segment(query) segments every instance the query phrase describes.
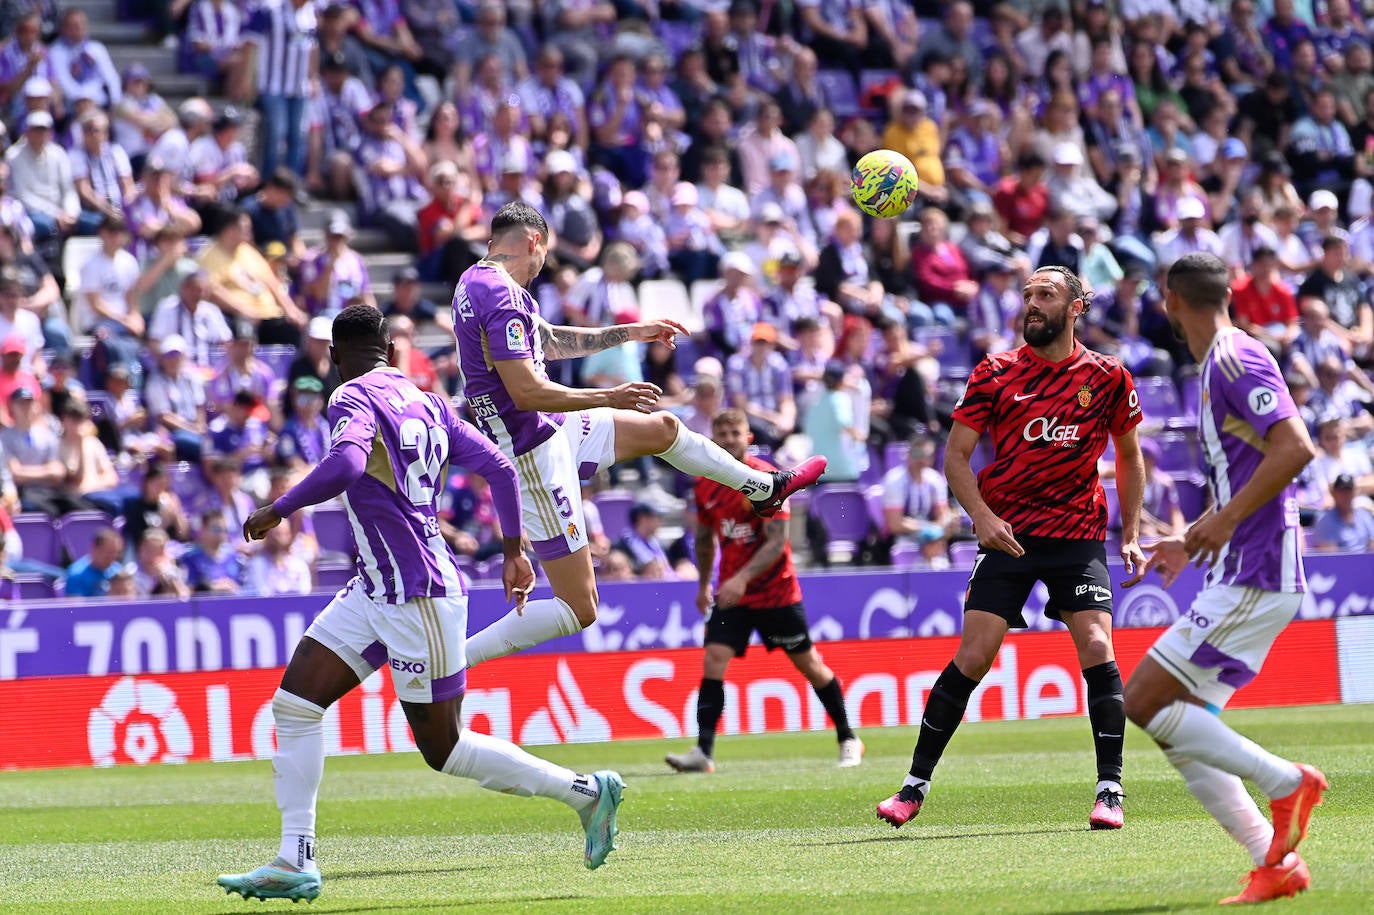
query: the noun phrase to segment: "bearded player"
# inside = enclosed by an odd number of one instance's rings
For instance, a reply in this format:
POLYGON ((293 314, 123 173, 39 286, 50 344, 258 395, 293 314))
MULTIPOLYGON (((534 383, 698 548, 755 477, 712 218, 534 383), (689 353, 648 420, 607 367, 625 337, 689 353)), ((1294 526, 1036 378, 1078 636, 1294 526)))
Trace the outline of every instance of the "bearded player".
POLYGON ((467 643, 468 665, 512 653, 553 638, 577 633, 596 620, 598 600, 580 495, 580 481, 619 461, 653 454, 688 475, 712 479, 744 495, 761 518, 773 517, 791 493, 817 482, 826 467, 825 457, 812 457, 791 471, 763 471, 736 460, 708 438, 686 428, 669 412, 653 412, 661 390, 650 383, 629 383, 605 390, 571 389, 548 379, 545 361, 576 358, 631 342, 659 342, 670 347, 684 328, 670 321, 652 321, 601 328, 555 327, 542 320, 528 286, 544 267, 549 240, 548 224, 533 207, 518 201, 503 206, 493 217, 488 255, 459 278, 453 302, 455 332, 467 399, 476 423, 517 466, 524 506, 524 527, 553 589, 553 598, 531 601, 474 635, 467 643))
POLYGON ((1119 360, 1087 350, 1074 337, 1074 325, 1089 305, 1077 274, 1059 266, 1035 270, 1023 288, 1023 347, 987 357, 975 368, 954 413, 944 466, 951 490, 973 520, 980 545, 966 593, 961 643, 952 662, 940 673, 927 699, 911 768, 899 792, 877 805, 877 817, 898 828, 919 813, 928 796, 935 767, 961 721, 973 690, 991 667, 1009 628, 1025 628, 1024 604, 1038 579, 1050 592, 1045 614, 1067 625, 1087 684, 1088 712, 1096 750, 1097 780, 1090 825, 1097 830, 1123 826, 1121 771, 1125 721, 1121 679, 1114 657, 1111 634, 1112 593, 1106 565, 1107 503, 1095 469, 1110 437, 1115 445, 1122 528, 1121 556, 1131 572, 1144 561, 1137 539, 1145 475, 1136 429, 1142 418, 1132 377, 1119 360), (969 459, 984 431, 992 438, 994 460, 974 478, 969 459))
POLYGON ((1214 507, 1179 537, 1166 539, 1152 547, 1149 562, 1123 585, 1131 587, 1156 568, 1167 587, 1194 559, 1208 567, 1204 587, 1188 611, 1161 636, 1135 670, 1126 689, 1126 714, 1158 743, 1200 803, 1249 852, 1255 866, 1244 879, 1246 889, 1222 903, 1254 903, 1297 894, 1311 884, 1307 867, 1294 849, 1305 836, 1313 807, 1319 805, 1328 782, 1316 768, 1277 757, 1230 729, 1218 716, 1233 694, 1256 676, 1275 638, 1298 613, 1305 590, 1295 479, 1316 452, 1274 359, 1263 345, 1231 324, 1227 264, 1213 255, 1193 252, 1174 263, 1168 272, 1166 308, 1171 325, 1201 365, 1202 405, 1200 431, 1214 507), (1261 813, 1241 779, 1250 781, 1268 796, 1272 823, 1261 813))
POLYGON ((585 866, 598 868, 613 848, 623 782, 614 771, 583 776, 535 757, 507 742, 461 727, 461 706, 466 686, 465 642, 467 597, 454 557, 439 531, 435 500, 450 459, 483 476, 490 484, 496 510, 502 521, 505 595, 520 604, 533 582, 533 571, 521 547, 520 504, 516 474, 508 459, 468 424, 458 419, 445 399, 421 391, 391 364, 395 357, 382 314, 368 305, 346 307, 333 321, 330 355, 344 381, 329 401, 332 448, 310 474, 275 502, 254 512, 244 524, 245 540, 259 540, 296 511, 342 495, 358 548, 357 574, 309 626, 295 651, 272 702, 276 741, 273 766, 283 836, 277 859, 248 873, 220 876, 219 885, 246 898, 315 899, 322 886, 316 856, 316 801, 324 767, 325 710, 383 665, 389 666, 399 701, 426 764, 445 774, 473 779, 492 791, 559 800, 579 813, 586 833, 585 866))
MULTIPOLYGON (((725 705, 724 678, 731 658, 743 657, 756 630, 768 652, 780 648, 811 685, 836 728, 840 768, 859 766, 865 748, 849 726, 841 683, 824 662, 811 640, 787 533, 788 510, 785 505, 769 520, 758 517, 743 494, 711 480, 699 479, 694 490, 698 524, 695 539, 695 556, 699 575, 698 610, 709 617, 706 627, 704 671, 697 700, 698 743, 687 752, 667 755, 664 760, 678 772, 714 772, 714 736, 725 705), (719 585, 713 594, 711 583, 718 540, 721 548, 719 585)), ((730 455, 756 469, 770 471, 770 464, 746 454, 751 437, 747 415, 731 408, 714 416, 712 424, 713 439, 730 455)))

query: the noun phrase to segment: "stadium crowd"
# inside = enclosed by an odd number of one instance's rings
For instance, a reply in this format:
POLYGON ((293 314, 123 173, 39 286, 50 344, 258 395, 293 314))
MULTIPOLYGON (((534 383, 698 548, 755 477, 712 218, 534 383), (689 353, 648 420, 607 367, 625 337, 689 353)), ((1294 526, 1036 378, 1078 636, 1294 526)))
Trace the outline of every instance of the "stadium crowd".
MULTIPOLYGON (((390 317, 400 367, 423 388, 462 394, 450 346, 426 352, 416 340, 451 326, 446 303, 425 296, 481 257, 491 214, 515 198, 541 209, 553 229, 550 263, 535 291, 547 320, 589 326, 684 314, 704 329, 676 351, 628 346, 550 368, 563 382, 602 386, 648 379, 698 432, 724 406, 746 411, 759 448, 784 463, 808 452, 828 455, 832 485, 855 484, 873 524, 852 555, 942 568, 969 528, 939 474, 942 433, 970 368, 982 355, 1019 346, 1020 281, 1038 265, 1070 265, 1095 293, 1080 335, 1087 346, 1119 356, 1138 377, 1147 418, 1147 534, 1177 529, 1202 508, 1195 433, 1197 373, 1163 314, 1162 273, 1184 252, 1214 251, 1234 270, 1234 319, 1278 356, 1322 453, 1306 473, 1301 504, 1312 550, 1373 547, 1374 361, 1374 191, 1374 64, 1367 10, 1347 0, 1106 0, 915 3, 898 0, 483 0, 177 0, 121 4, 178 48, 183 68, 213 80, 218 96, 165 102, 140 64, 118 72, 81 10, 42 0, 0 2, 0 423, 0 495, 7 567, 64 581, 67 594, 309 590, 320 550, 307 516, 250 549, 236 534, 253 507, 290 484, 329 447, 323 405, 339 381, 327 357, 330 318, 351 302, 377 303, 390 317), (921 177, 919 202, 899 221, 863 218, 847 198, 849 164, 880 145, 908 155, 921 177), (24 553, 14 515, 89 512, 119 520, 106 528, 42 559, 24 553), (371 277, 350 214, 414 261, 391 276, 371 277), (308 195, 334 205, 317 245, 301 226, 308 195)), ((691 552, 658 541, 664 499, 636 503, 619 531, 592 527, 603 578, 672 576, 691 552)), ((450 479, 446 535, 477 575, 494 549, 495 515, 481 479, 450 479)), ((825 512, 815 512, 813 556, 827 562, 825 512)), ((630 471, 686 491, 646 460, 630 471)))

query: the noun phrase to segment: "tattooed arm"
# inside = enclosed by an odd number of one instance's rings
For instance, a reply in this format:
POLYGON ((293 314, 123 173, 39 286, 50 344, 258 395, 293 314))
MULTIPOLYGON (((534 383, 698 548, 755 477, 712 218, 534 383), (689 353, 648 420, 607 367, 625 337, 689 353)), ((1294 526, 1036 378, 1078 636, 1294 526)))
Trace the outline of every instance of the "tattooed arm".
POLYGON ((647 321, 600 328, 586 328, 566 326, 555 326, 541 320, 537 331, 539 335, 545 361, 579 358, 617 346, 628 341, 641 342, 659 341, 674 349, 677 334, 688 335, 688 331, 677 323, 665 320, 647 321))

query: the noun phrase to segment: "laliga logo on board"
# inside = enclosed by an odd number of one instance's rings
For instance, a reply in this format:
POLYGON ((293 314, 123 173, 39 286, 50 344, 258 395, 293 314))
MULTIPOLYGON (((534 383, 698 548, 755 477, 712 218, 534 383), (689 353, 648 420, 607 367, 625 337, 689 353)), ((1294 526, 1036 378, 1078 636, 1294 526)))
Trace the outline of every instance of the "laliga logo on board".
POLYGON ((95 766, 104 767, 127 761, 142 765, 152 762, 177 763, 186 761, 193 751, 193 742, 188 720, 177 706, 175 694, 160 683, 125 677, 116 682, 107 692, 100 705, 91 711, 87 725, 88 745, 95 766))
POLYGON ((1023 431, 1024 440, 1032 443, 1038 441, 1050 443, 1055 447, 1072 448, 1080 441, 1079 432, 1080 424, 1059 425, 1057 417, 1037 417, 1029 421, 1023 431))

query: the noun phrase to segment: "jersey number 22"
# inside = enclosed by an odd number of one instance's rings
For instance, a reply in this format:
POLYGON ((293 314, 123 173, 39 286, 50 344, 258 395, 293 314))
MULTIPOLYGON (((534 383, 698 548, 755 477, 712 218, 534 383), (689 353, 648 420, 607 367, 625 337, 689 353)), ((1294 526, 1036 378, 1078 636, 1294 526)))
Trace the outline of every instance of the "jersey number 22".
POLYGON ((403 421, 398 429, 401 448, 408 453, 414 452, 416 457, 407 464, 404 482, 404 495, 416 506, 430 506, 434 499, 436 486, 448 457, 449 439, 447 431, 417 418, 410 418, 403 421))

